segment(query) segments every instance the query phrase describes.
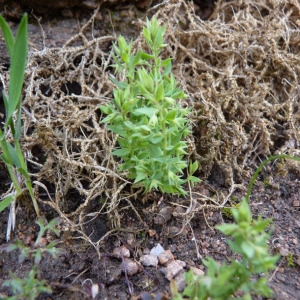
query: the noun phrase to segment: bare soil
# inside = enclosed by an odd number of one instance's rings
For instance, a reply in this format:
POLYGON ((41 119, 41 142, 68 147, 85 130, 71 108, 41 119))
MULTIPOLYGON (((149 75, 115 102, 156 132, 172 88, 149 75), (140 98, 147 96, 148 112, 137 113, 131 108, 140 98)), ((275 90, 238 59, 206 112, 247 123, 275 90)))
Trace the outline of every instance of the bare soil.
MULTIPOLYGON (((228 261, 233 255, 223 235, 213 228, 216 224, 233 221, 221 207, 234 205, 245 195, 252 175, 261 161, 277 151, 281 151, 288 141, 295 140, 291 147, 286 147, 286 153, 299 154, 299 135, 285 134, 286 126, 283 119, 277 119, 270 113, 267 125, 273 144, 264 143, 268 151, 259 153, 252 149, 255 145, 262 146, 254 139, 239 138, 247 144, 243 151, 254 153, 246 159, 234 160, 235 152, 218 146, 215 139, 212 149, 216 150, 216 159, 206 148, 202 150, 197 141, 206 142, 203 136, 212 126, 204 126, 211 123, 217 128, 219 119, 194 119, 194 145, 197 150, 191 155, 192 159, 203 157, 200 161, 205 171, 196 174, 204 180, 193 188, 193 195, 201 195, 198 200, 201 205, 195 206, 192 214, 182 215, 190 205, 190 200, 154 192, 144 195, 134 190, 128 185, 120 192, 119 188, 124 182, 112 176, 102 192, 94 191, 98 196, 86 202, 84 193, 94 186, 87 181, 88 174, 82 165, 76 166, 76 172, 81 172, 81 180, 66 184, 72 164, 58 156, 56 146, 63 152, 63 138, 59 135, 59 143, 53 138, 53 151, 43 147, 43 143, 50 142, 40 134, 40 142, 33 142, 37 128, 27 121, 24 145, 33 155, 27 163, 32 176, 45 184, 53 200, 49 201, 47 193, 41 189, 37 189, 43 214, 48 221, 54 218, 58 220, 59 236, 52 235, 46 236, 47 242, 55 239, 62 252, 56 259, 46 254, 38 267, 38 278, 47 280, 53 293, 40 295, 38 299, 91 299, 91 283, 99 286, 99 292, 95 299, 170 299, 169 281, 165 276, 165 266, 149 267, 140 265, 140 257, 159 244, 166 250, 170 250, 175 258, 185 263, 184 271, 188 271, 190 267, 196 267, 205 271, 200 258, 212 257, 219 262, 228 261), (124 257, 117 257, 115 249, 124 245, 130 251, 130 259, 139 266, 138 271, 131 276, 124 264, 124 257), (228 173, 222 163, 227 164, 229 156, 233 159, 232 170, 228 173), (61 172, 65 178, 46 176, 50 170, 61 172), (65 188, 63 205, 56 200, 65 188), (119 197, 115 205, 108 204, 115 194, 119 197), (76 182, 82 183, 82 193, 76 189, 76 182), (271 125, 281 130, 281 137, 272 129, 271 125), (238 165, 243 169, 239 174, 238 165), (234 183, 226 181, 230 177, 234 183), (78 215, 71 214, 78 210, 78 215)), ((295 162, 277 160, 266 167, 259 176, 252 193, 250 204, 254 217, 261 215, 265 218, 272 218, 274 228, 269 244, 271 253, 281 255, 276 270, 269 275, 269 286, 274 290, 274 299, 300 299, 300 169, 295 162)), ((53 52, 77 46, 81 58, 74 62, 74 72, 82 62, 83 54, 94 37, 109 37, 101 43, 102 61, 96 60, 104 73, 111 72, 108 66, 101 66, 109 55, 112 41, 121 33, 128 38, 139 39, 141 27, 140 20, 161 10, 160 6, 141 11, 132 4, 116 8, 106 8, 98 12, 92 27, 87 27, 84 33, 86 48, 82 48, 78 40, 71 40, 88 22, 93 13, 83 11, 78 15, 70 13, 71 18, 50 15, 36 16, 30 15, 29 39, 33 57, 38 52, 49 56, 51 61, 53 52)), ((34 220, 32 208, 23 201, 17 204, 16 227, 9 242, 6 241, 8 209, 0 214, 0 245, 4 246, 19 239, 32 248, 39 229, 34 220)), ((49 135, 59 134, 62 116, 73 116, 71 111, 57 113, 61 109, 68 109, 69 102, 78 108, 79 120, 88 104, 79 97, 84 95, 84 85, 76 81, 68 71, 69 65, 65 64, 65 87, 59 84, 60 94, 66 93, 66 107, 61 103, 53 109, 56 120, 49 135)), ((0 298, 5 299, 12 291, 2 283, 10 278, 10 270, 22 279, 32 267, 32 262, 29 258, 19 265, 17 251, 7 253, 2 251, 0 261, 0 298)), ((38 82, 43 96, 41 103, 56 93, 54 66, 48 65, 49 74, 38 73, 46 79, 38 82), (46 81, 53 75, 53 83, 46 81)), ((199 22, 213 22, 213 3, 207 0, 207 6, 195 8, 197 14, 208 20, 199 22)), ((233 122, 236 105, 232 100, 221 108, 225 116, 223 126, 233 122)), ((0 163, 0 194, 5 193, 10 183, 4 164, 0 163)), ((299 132, 299 85, 293 108, 295 130, 299 132)), ((278 84, 279 76, 272 68, 266 76, 275 84, 278 90, 287 86, 278 84)), ((91 129, 96 123, 86 121, 91 115, 85 118, 85 127, 80 127, 88 139, 92 139, 91 129)), ((42 105, 37 109, 27 97, 23 105, 37 117, 42 105)), ((204 78, 203 90, 209 89, 209 79, 199 71, 197 76, 195 72, 192 78, 204 78)), ((111 87, 107 84, 105 93, 99 96, 100 101, 108 101, 111 97, 111 87)), ((89 101, 96 104, 90 109, 96 114, 95 120, 99 122, 101 115, 96 109, 99 101, 96 97, 89 101)), ((190 58, 183 62, 174 56, 174 69, 178 69, 189 63, 190 58)), ((6 72, 9 64, 8 56, 2 55, 0 68, 6 72)), ((181 83, 189 91, 196 89, 193 82, 186 83, 183 79, 181 83)), ((208 107, 204 105, 196 103, 197 112, 207 113, 208 107)), ((205 64, 214 64, 208 48, 205 64)), ((33 63, 29 65, 28 75, 39 67, 33 63)), ((189 20, 181 26, 190 34, 188 25, 193 21, 189 20)), ((240 85, 246 86, 251 94, 251 83, 244 81, 240 85)), ((77 151, 72 145, 72 151, 78 153, 83 147, 79 140, 77 151)), ((4 43, 0 40, 0 52, 5 53, 4 43)), ((10 25, 15 29, 18 23, 11 18, 10 25)), ((108 151, 114 147, 113 141, 109 138, 108 151)), ((188 44, 184 50, 178 46, 175 52, 188 51, 188 44)), ((262 17, 269 9, 266 4, 265 11, 261 10, 262 17)), ((223 96, 226 92, 221 88, 217 91, 223 96)), ((104 152, 106 147, 92 149, 104 152)), ((252 130, 249 121, 248 126, 250 137, 252 130)), ((236 114, 243 115, 241 110, 236 109, 236 114)), ((75 142, 76 134, 70 130, 75 142)), ((100 83, 94 90, 101 90, 100 83)), ((182 277, 177 277, 179 286, 182 277)), ((74 128, 78 125, 73 118, 74 128)), ((293 29, 299 33, 299 26, 293 29)), ((212 91, 211 98, 217 97, 212 91)), ((222 141, 227 144, 227 136, 222 141)), ((258 62, 254 61, 259 72, 258 62)), ((234 8, 235 1, 231 1, 234 8)))

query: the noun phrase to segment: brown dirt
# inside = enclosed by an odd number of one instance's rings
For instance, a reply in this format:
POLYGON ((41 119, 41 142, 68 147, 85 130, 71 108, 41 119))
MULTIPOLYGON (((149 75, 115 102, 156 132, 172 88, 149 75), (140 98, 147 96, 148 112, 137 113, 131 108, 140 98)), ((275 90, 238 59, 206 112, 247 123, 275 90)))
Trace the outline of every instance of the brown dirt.
MULTIPOLYGON (((296 1, 268 1, 264 4, 245 1, 218 1, 210 15, 211 5, 196 8, 196 12, 209 20, 200 20, 194 13, 193 7, 182 1, 170 1, 143 12, 131 5, 114 9, 101 9, 90 19, 91 13, 82 11, 78 16, 72 10, 72 18, 31 16, 29 25, 30 53, 25 87, 22 147, 28 152, 27 163, 33 179, 44 183, 51 197, 51 201, 43 188, 35 187, 46 220, 58 218, 60 233, 56 238, 58 245, 65 252, 55 259, 45 254, 39 266, 39 278, 47 280, 54 292, 50 295, 41 295, 38 299, 91 299, 87 285, 87 280, 99 285, 100 292, 96 299, 137 299, 144 292, 148 292, 160 299, 169 299, 169 282, 165 277, 163 267, 142 267, 138 273, 127 278, 122 269, 123 260, 112 253, 115 248, 124 245, 129 249, 131 258, 138 262, 141 255, 160 243, 164 249, 169 249, 176 258, 186 263, 185 271, 192 266, 205 270, 200 258, 210 256, 219 262, 228 261, 232 254, 223 236, 213 228, 217 224, 233 221, 220 208, 231 205, 245 195, 251 176, 260 162, 272 154, 285 153, 299 156, 299 79, 300 74, 299 23, 300 8, 296 1), (193 188, 192 201, 154 192, 144 196, 138 191, 132 190, 125 175, 118 172, 117 162, 110 154, 115 145, 115 140, 99 122, 101 117, 98 106, 111 100, 112 85, 107 74, 112 73, 110 55, 111 44, 120 33, 135 40, 134 47, 144 47, 140 33, 144 17, 154 15, 167 26, 166 38, 169 45, 163 55, 173 57, 174 73, 189 97, 183 104, 194 107, 191 114, 194 135, 190 137, 190 158, 198 160, 201 166, 197 174, 204 181, 193 188), (156 216, 162 215, 170 220, 158 225, 156 216), (186 211, 192 203, 194 210, 183 216, 175 213, 186 211), (168 205, 172 213, 169 217, 161 210, 168 205)), ((270 274, 269 286, 274 290, 274 299, 300 299, 300 218, 299 166, 293 162, 278 160, 267 166, 260 175, 253 191, 250 203, 253 214, 274 219, 274 230, 269 244, 271 253, 281 253, 277 269, 270 274), (288 257, 292 257, 294 266, 289 266, 288 257)), ((0 298, 12 292, 1 284, 9 277, 9 270, 21 278, 30 270, 32 263, 29 259, 19 265, 17 251, 9 253, 1 252, 0 269, 0 298)), ((27 206, 20 202, 17 209, 16 226, 10 244, 18 238, 32 246, 38 229, 27 206)), ((7 210, 0 214, 0 245, 7 245, 5 236, 8 214, 7 210)), ((10 181, 2 163, 0 169, 0 194, 5 193, 10 181)), ((1 88, 7 83, 8 57, 2 56, 1 63, 4 76, 1 80, 1 88)), ((1 40, 0 51, 4 54, 5 48, 1 40)), ((17 23, 11 21, 10 25, 16 28, 17 23)))

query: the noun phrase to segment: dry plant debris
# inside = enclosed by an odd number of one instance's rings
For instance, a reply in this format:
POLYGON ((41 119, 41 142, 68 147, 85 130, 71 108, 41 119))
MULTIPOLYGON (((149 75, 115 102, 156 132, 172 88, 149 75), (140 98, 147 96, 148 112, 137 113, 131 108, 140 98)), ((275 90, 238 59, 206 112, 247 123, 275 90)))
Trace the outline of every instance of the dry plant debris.
MULTIPOLYGON (((213 203, 217 206, 223 205, 236 187, 243 183, 243 178, 249 178, 258 162, 271 154, 281 153, 298 154, 300 144, 299 121, 299 87, 300 67, 299 25, 300 8, 297 1, 270 0, 266 1, 218 1, 209 20, 203 21, 195 15, 192 4, 182 0, 165 1, 148 11, 167 27, 165 38, 168 45, 163 55, 173 58, 173 71, 181 86, 189 96, 182 105, 194 107, 190 116, 193 127, 193 134, 190 138, 190 155, 199 161, 201 178, 210 178, 228 189, 228 195, 220 195, 213 203)), ((118 162, 111 154, 117 140, 100 122, 101 117, 99 106, 111 101, 113 85, 109 78, 111 59, 109 52, 112 42, 116 40, 116 36, 105 36, 88 40, 85 33, 93 28, 93 17, 81 31, 61 48, 46 48, 41 51, 31 50, 29 57, 23 106, 23 137, 22 145, 36 182, 36 195, 42 187, 49 191, 51 199, 39 200, 54 208, 66 222, 92 243, 84 231, 83 224, 101 214, 117 214, 118 205, 121 200, 137 196, 130 189, 130 184, 118 170, 118 162), (92 199, 105 199, 101 209, 91 211, 90 206, 92 199), (80 204, 75 207, 72 202, 77 197, 80 204)), ((194 198, 199 206, 210 199, 195 193, 194 198)), ((144 47, 141 34, 134 42, 135 48, 144 47)), ((4 87, 7 86, 7 74, 2 79, 4 87)), ((94 244, 98 250, 100 241, 94 244)))

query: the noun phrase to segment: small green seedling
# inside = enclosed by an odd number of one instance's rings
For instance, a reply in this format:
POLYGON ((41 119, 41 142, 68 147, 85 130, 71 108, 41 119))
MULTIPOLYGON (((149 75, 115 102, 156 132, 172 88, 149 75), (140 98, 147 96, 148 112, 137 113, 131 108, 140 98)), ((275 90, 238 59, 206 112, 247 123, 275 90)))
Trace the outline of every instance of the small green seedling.
POLYGON ((0 252, 2 251, 11 252, 16 250, 20 251, 18 262, 23 263, 25 259, 31 258, 34 264, 31 270, 26 277, 22 278, 18 278, 14 273, 10 272, 11 279, 4 282, 4 286, 10 287, 14 296, 9 297, 5 298, 11 300, 26 299, 33 300, 37 298, 39 294, 44 293, 51 293, 51 289, 45 280, 38 279, 38 266, 42 258, 42 254, 46 252, 55 257, 61 253, 60 249, 55 247, 56 243, 53 241, 48 244, 44 246, 41 246, 41 240, 47 231, 52 231, 57 234, 57 230, 55 227, 56 221, 54 220, 50 221, 45 227, 42 220, 38 220, 36 223, 40 226, 40 230, 33 247, 28 247, 24 245, 21 241, 17 241, 13 244, 5 245, 0 246, 0 252))
POLYGON ((274 269, 279 256, 273 256, 269 255, 267 241, 271 235, 265 231, 271 221, 270 219, 264 220, 260 217, 256 220, 252 219, 251 211, 247 202, 244 198, 239 207, 231 211, 236 224, 224 224, 215 227, 226 235, 233 238, 227 241, 232 251, 241 255, 241 261, 232 260, 228 266, 225 262, 221 265, 211 258, 202 261, 207 268, 207 274, 203 276, 195 276, 191 269, 185 276, 187 286, 181 295, 179 294, 175 282, 170 283, 173 296, 172 300, 191 299, 205 300, 207 299, 216 300, 232 299, 234 294, 239 291, 243 293, 243 297, 238 299, 251 299, 251 294, 261 295, 269 298, 272 294, 271 290, 267 285, 267 275, 270 270, 274 269), (252 275, 256 275, 255 279, 252 275))
POLYGON ((122 159, 123 163, 119 164, 120 170, 128 170, 128 179, 133 179, 136 187, 143 186, 146 192, 153 189, 157 189, 163 192, 183 195, 187 194, 181 186, 188 181, 192 184, 201 180, 192 175, 198 167, 197 162, 191 164, 188 179, 182 179, 183 171, 187 167, 187 163, 184 159, 188 145, 185 139, 191 132, 188 117, 189 109, 181 107, 178 101, 186 96, 183 91, 179 89, 175 78, 171 71, 172 66, 170 58, 162 60, 160 56, 162 50, 165 46, 163 38, 167 26, 160 26, 155 18, 151 22, 147 19, 147 26, 143 28, 143 34, 147 45, 150 50, 149 54, 140 50, 133 54, 132 48, 133 42, 127 43, 124 37, 120 36, 117 43, 113 45, 114 52, 113 56, 115 72, 121 74, 124 78, 121 83, 114 78, 110 78, 117 87, 113 92, 114 96, 113 103, 99 107, 106 116, 101 123, 109 123, 108 128, 118 135, 118 143, 120 148, 113 151, 113 155, 122 159))
MULTIPOLYGON (((267 163, 274 160, 281 159, 291 159, 300 162, 300 158, 282 154, 280 155, 272 156, 262 162, 255 172, 250 182, 246 197, 242 199, 242 202, 237 204, 231 209, 230 214, 235 219, 235 224, 224 224, 215 227, 232 239, 227 241, 232 251, 241 256, 241 260, 231 260, 229 265, 225 264, 219 265, 216 261, 211 258, 202 261, 207 268, 207 274, 202 276, 197 276, 193 274, 192 270, 185 274, 185 278, 187 286, 182 293, 179 293, 175 281, 171 281, 171 291, 173 300, 193 299, 203 300, 212 299, 210 300, 241 299, 248 300, 252 299, 252 294, 268 297, 272 297, 272 291, 267 285, 267 275, 269 271, 275 269, 279 255, 273 256, 268 253, 267 241, 270 237, 270 232, 266 234, 266 228, 272 223, 270 219, 263 220, 260 216, 257 220, 252 219, 252 215, 248 204, 254 183, 259 173, 267 163), (242 293, 243 297, 235 297, 237 292, 242 293)), ((286 259, 289 266, 294 266, 293 256, 290 252, 286 259)), ((237 199, 233 199, 235 203, 237 199)))
POLYGON ((22 176, 25 180, 25 184, 28 190, 37 215, 38 217, 40 215, 38 205, 34 195, 30 177, 27 168, 20 145, 21 129, 21 100, 22 88, 24 79, 28 48, 28 18, 26 13, 22 19, 19 26, 18 31, 15 37, 3 17, 0 14, 0 25, 5 41, 10 58, 10 78, 8 96, 3 91, 3 98, 5 110, 6 120, 2 129, 0 128, 0 147, 2 151, 0 158, 5 164, 7 168, 14 187, 14 192, 10 193, 0 201, 0 212, 6 208, 18 197, 22 194, 22 176))
POLYGON ((292 254, 290 251, 286 257, 286 259, 288 267, 295 267, 294 258, 293 252, 292 254))

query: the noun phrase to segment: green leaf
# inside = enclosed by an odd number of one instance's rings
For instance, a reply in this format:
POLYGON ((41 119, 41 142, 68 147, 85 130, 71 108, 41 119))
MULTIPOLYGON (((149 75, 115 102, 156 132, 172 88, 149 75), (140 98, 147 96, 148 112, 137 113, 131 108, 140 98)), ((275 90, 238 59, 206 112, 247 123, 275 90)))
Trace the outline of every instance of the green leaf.
POLYGON ((130 154, 130 150, 128 148, 124 148, 122 149, 118 149, 113 151, 112 154, 113 155, 120 157, 124 157, 130 154))
POLYGON ((98 107, 100 108, 100 109, 103 113, 108 115, 112 113, 112 110, 110 106, 108 105, 104 105, 106 106, 102 105, 98 107))
POLYGON ((134 109, 132 113, 136 116, 147 115, 150 119, 156 112, 157 114, 157 109, 154 107, 140 107, 142 108, 134 109))
POLYGON ((122 53, 128 50, 128 45, 125 39, 121 34, 118 39, 118 46, 121 52, 122 53))
POLYGON ((142 61, 141 60, 142 53, 140 49, 134 57, 133 55, 133 61, 130 63, 134 66, 138 64, 142 61))
POLYGON ((159 134, 154 134, 149 137, 149 141, 153 144, 155 145, 161 142, 164 138, 164 136, 162 134, 158 133, 159 134))
POLYGON ((15 40, 12 32, 9 26, 5 20, 0 13, 0 24, 1 28, 5 41, 8 53, 11 58, 13 54, 14 43, 15 45, 15 40))
POLYGON ((12 162, 16 168, 20 168, 21 166, 21 162, 16 149, 8 142, 6 142, 7 147, 9 154, 10 158, 12 162))
POLYGON ((19 107, 21 100, 21 95, 24 78, 27 57, 28 47, 28 18, 26 13, 22 18, 20 23, 15 41, 11 58, 10 74, 9 93, 9 99, 7 115, 6 114, 7 121, 11 117, 15 110, 18 105, 19 107))
POLYGON ((11 204, 15 199, 15 197, 11 195, 10 195, 8 196, 7 196, 2 199, 1 198, 0 205, 0 212, 1 212, 5 209, 11 205, 11 204))
POLYGON ((266 220, 262 220, 259 222, 254 222, 254 225, 252 226, 253 230, 257 231, 258 232, 263 232, 267 226, 271 223, 272 220, 270 219, 264 219, 266 220))
POLYGON ((252 259, 255 253, 253 246, 254 245, 252 245, 247 241, 246 241, 241 244, 241 248, 246 255, 248 259, 252 259))
POLYGON ((120 82, 119 82, 112 77, 110 77, 110 80, 118 87, 122 89, 125 89, 128 85, 128 84, 120 82))
POLYGON ((190 163, 189 168, 189 174, 191 175, 195 173, 198 169, 198 161, 193 162, 195 163, 190 163))
POLYGON ((164 97, 164 88, 163 83, 160 83, 157 88, 156 90, 155 99, 157 101, 161 101, 164 97))
POLYGON ((219 225, 215 226, 216 229, 220 231, 226 235, 230 235, 237 230, 238 226, 235 224, 221 224, 223 225, 219 225))
POLYGON ((145 60, 148 60, 156 58, 154 57, 156 56, 143 52, 141 52, 141 58, 145 60))

